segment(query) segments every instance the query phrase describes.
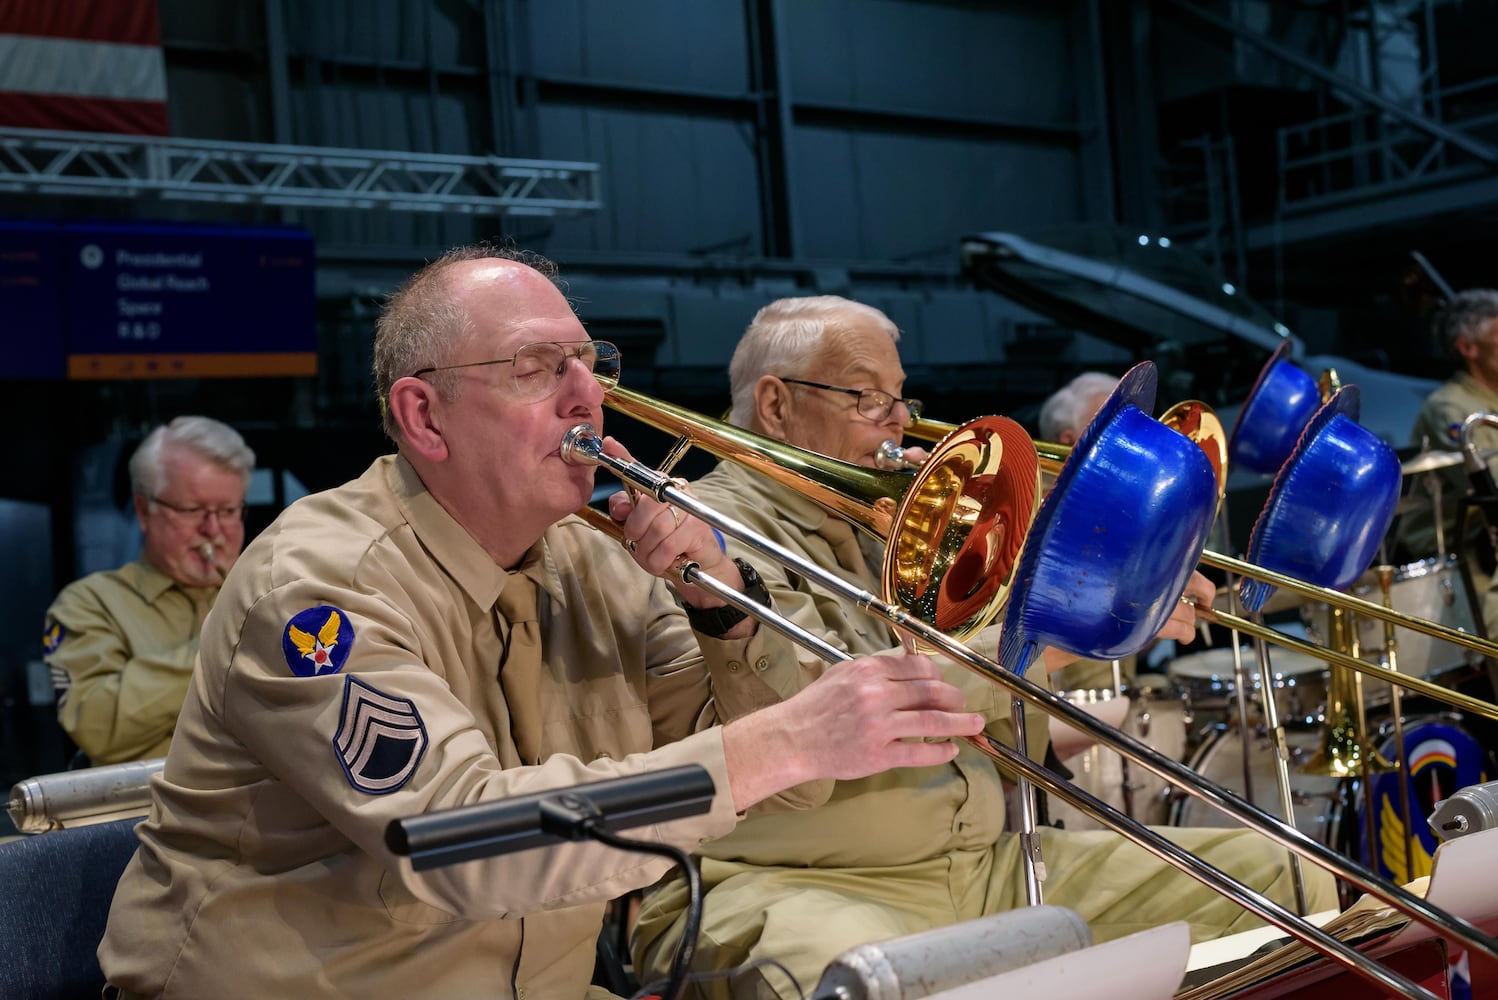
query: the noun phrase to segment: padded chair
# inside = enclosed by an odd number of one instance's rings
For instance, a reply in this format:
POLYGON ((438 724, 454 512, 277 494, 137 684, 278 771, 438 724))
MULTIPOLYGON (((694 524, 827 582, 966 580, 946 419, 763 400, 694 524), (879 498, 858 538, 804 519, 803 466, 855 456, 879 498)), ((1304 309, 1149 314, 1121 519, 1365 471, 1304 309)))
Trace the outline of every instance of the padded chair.
POLYGON ((134 828, 139 819, 128 819, 29 836, 0 845, 0 926, 0 996, 17 1000, 98 1000, 105 981, 96 956, 117 882, 138 844, 134 828))

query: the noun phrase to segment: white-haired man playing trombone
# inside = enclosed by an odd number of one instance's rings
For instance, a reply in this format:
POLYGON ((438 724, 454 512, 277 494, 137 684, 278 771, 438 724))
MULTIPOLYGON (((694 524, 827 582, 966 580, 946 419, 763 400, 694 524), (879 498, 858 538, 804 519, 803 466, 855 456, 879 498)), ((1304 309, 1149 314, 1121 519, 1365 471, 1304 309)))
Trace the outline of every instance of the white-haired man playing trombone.
MULTIPOLYGON (((738 976, 701 980, 696 989, 707 996, 798 997, 797 986, 766 962, 780 962, 809 991, 830 959, 851 947, 998 912, 1025 904, 1018 835, 1004 831, 1004 793, 1000 774, 990 759, 965 745, 953 761, 838 782, 826 804, 800 813, 755 811, 730 833, 699 849, 706 901, 694 963, 699 972, 755 964, 738 976)), ((903 398, 905 378, 896 347, 899 331, 882 312, 841 297, 779 299, 760 310, 741 339, 730 366, 734 423, 804 449, 873 468, 882 441, 899 438, 917 403, 903 398)), ((1240 908, 1111 833, 1044 830, 1045 902, 1073 908, 1087 918, 1098 941, 1173 920, 1188 920, 1198 940, 1258 925, 1240 908)), ((693 485, 698 497, 802 556, 866 588, 878 590, 853 528, 787 487, 725 462, 693 485)), ((818 592, 792 571, 772 564, 761 571, 777 610, 853 655, 871 655, 896 643, 887 628, 850 606, 818 592)), ((1292 899, 1286 853, 1255 832, 1223 829, 1169 831, 1184 847, 1281 903, 1292 899)), ((684 926, 685 881, 672 874, 645 899, 632 945, 642 980, 662 976, 684 926)), ((968 695, 968 708, 985 716, 991 736, 1010 741, 1010 696, 1006 690, 950 663, 944 675, 968 695)), ((1188 643, 1194 636, 1192 611, 1180 603, 1160 635, 1188 643)), ((1313 910, 1335 905, 1331 879, 1316 870, 1309 882, 1313 910)), ((1044 716, 1032 712, 1027 728, 1032 755, 1043 744, 1044 716)), ((1188 587, 1190 597, 1210 602, 1212 586, 1197 573, 1188 587)), ((974 646, 992 658, 996 629, 989 629, 974 646)), ((825 668, 817 658, 803 652, 803 671, 814 676, 825 668)), ((1067 659, 1049 654, 1044 664, 1053 670, 1067 659)))

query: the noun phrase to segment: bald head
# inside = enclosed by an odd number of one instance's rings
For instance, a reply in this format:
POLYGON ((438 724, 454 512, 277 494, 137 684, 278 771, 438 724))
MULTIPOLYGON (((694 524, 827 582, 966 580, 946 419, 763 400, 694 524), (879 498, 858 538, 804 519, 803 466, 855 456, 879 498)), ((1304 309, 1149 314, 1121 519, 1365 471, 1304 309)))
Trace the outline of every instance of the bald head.
MULTIPOLYGON (((514 291, 517 316, 545 284, 550 294, 565 302, 556 265, 540 255, 511 248, 479 244, 455 248, 419 270, 391 295, 377 323, 373 357, 373 372, 385 433, 398 444, 401 435, 387 404, 393 382, 418 370, 452 364, 472 330, 474 293, 478 289, 514 291)), ((445 372, 433 372, 430 379, 444 399, 453 400, 461 390, 462 381, 445 372)))

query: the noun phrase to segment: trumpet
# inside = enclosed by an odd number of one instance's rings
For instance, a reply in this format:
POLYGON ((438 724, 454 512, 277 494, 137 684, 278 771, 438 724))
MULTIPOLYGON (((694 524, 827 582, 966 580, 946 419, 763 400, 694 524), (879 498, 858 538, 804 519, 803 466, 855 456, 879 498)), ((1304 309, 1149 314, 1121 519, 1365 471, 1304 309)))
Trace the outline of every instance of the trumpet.
MULTIPOLYGON (((1375 875, 1130 736, 1110 727, 999 662, 983 657, 921 616, 896 603, 890 584, 895 552, 946 549, 932 533, 932 525, 951 522, 937 515, 935 496, 947 496, 958 502, 969 493, 960 484, 944 483, 938 490, 927 483, 938 469, 953 472, 940 445, 917 477, 902 476, 901 517, 871 511, 849 518, 856 524, 889 523, 889 548, 882 576, 887 594, 880 597, 804 560, 703 503, 652 469, 603 454, 597 434, 585 425, 570 430, 561 448, 564 459, 606 466, 629 485, 692 514, 824 588, 1010 690, 1015 695, 1098 740, 1167 781, 1401 910, 1486 954, 1498 955, 1498 943, 1467 923, 1375 875), (927 506, 907 517, 912 497, 927 497, 927 506)), ((1362 956, 1303 920, 1179 849, 1175 845, 1007 747, 979 737, 978 747, 1006 766, 1073 803, 1139 845, 1358 974, 1408 997, 1427 996, 1419 987, 1362 956)), ((841 516, 851 505, 849 484, 892 474, 838 463, 617 387, 607 391, 604 403, 669 433, 690 437, 694 444, 727 460, 746 465, 807 496, 837 498, 838 507, 822 503, 841 516)), ((837 649, 798 638, 799 627, 724 586, 718 596, 831 660, 845 658, 837 649)), ((1196 562, 1204 528, 1175 554, 1155 553, 1156 560, 1178 563, 1182 580, 1196 562)), ((877 497, 887 511, 895 499, 886 492, 877 497)), ((1020 632, 1005 622, 1006 641, 1020 632)), ((692 564, 680 568, 685 578, 696 569, 692 564)))

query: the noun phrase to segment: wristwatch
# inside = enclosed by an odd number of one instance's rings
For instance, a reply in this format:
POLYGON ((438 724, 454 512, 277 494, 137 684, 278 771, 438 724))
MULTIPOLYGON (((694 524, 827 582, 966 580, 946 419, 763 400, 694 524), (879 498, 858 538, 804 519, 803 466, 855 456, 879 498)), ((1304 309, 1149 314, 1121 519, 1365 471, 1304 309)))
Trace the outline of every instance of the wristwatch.
MULTIPOLYGON (((698 608, 682 600, 682 606, 693 629, 707 637, 720 638, 748 616, 746 612, 727 604, 709 608, 698 608)), ((734 558, 734 562, 738 568, 744 584, 746 598, 768 607, 771 599, 767 587, 753 566, 741 558, 734 558)))

